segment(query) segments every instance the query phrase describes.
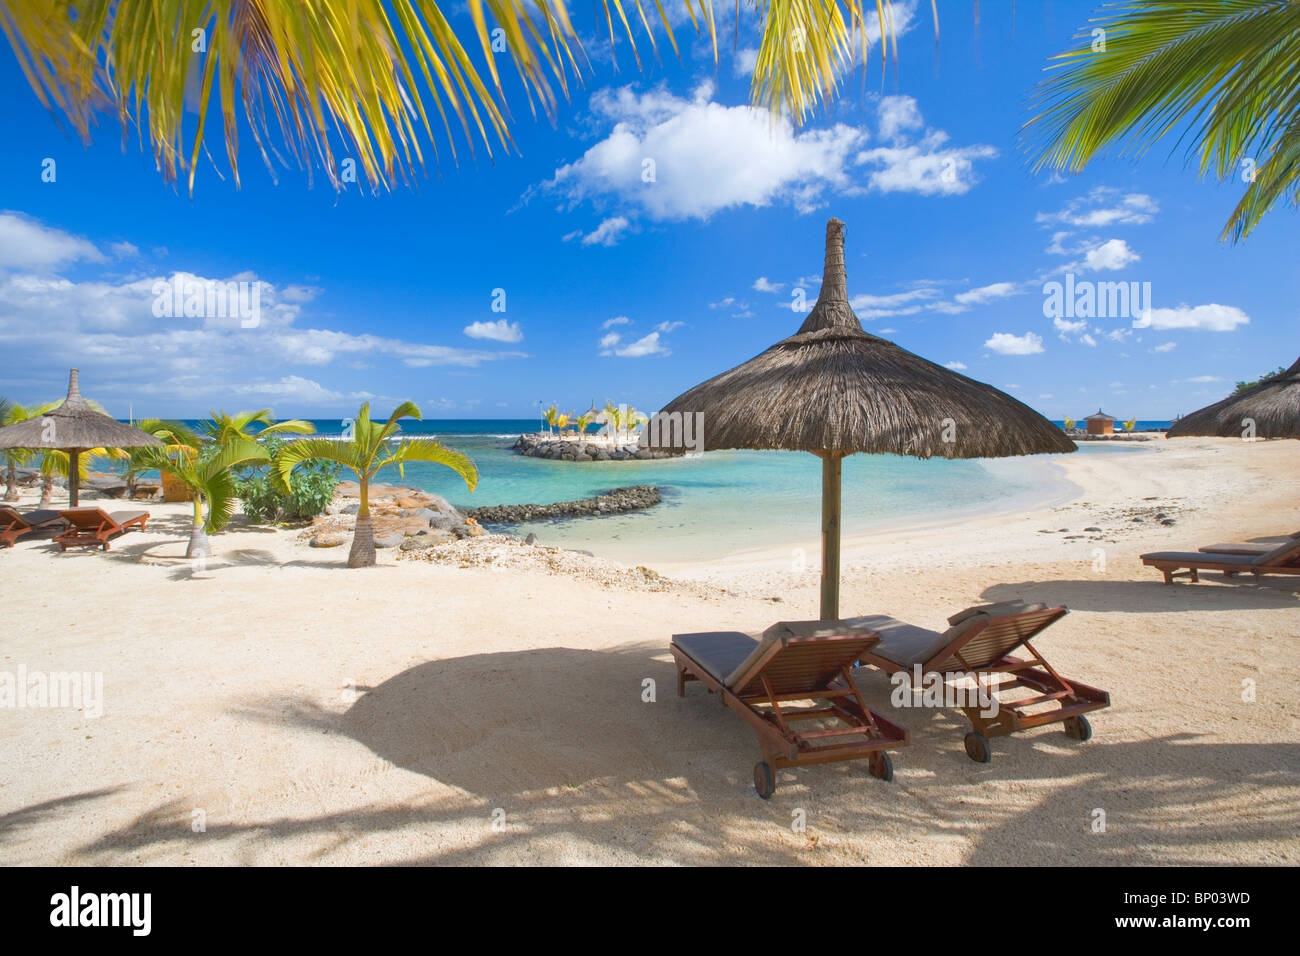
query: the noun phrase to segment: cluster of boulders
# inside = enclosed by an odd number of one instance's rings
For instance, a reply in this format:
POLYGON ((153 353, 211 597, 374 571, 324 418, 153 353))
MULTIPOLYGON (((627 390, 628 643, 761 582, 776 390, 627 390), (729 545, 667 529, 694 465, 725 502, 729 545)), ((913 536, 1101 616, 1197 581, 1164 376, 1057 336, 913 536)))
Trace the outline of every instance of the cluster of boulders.
POLYGON ((471 509, 467 512, 468 519, 491 524, 510 524, 557 518, 595 516, 624 513, 652 507, 662 500, 659 488, 651 486, 629 486, 614 489, 586 499, 548 504, 527 504, 490 506, 471 509))
MULTIPOLYGON (((440 496, 432 493, 387 485, 370 485, 368 500, 376 548, 417 549, 483 534, 483 530, 476 519, 461 512, 440 496)), ((314 519, 310 528, 303 535, 312 547, 333 547, 350 543, 355 527, 355 517, 360 507, 359 488, 355 482, 343 482, 337 487, 334 499, 324 514, 314 519)))
POLYGON ((601 437, 581 440, 544 434, 520 435, 511 448, 519 454, 532 457, 579 462, 594 461, 613 461, 661 459, 681 456, 684 451, 653 451, 641 448, 636 440, 620 443, 611 442, 601 437))

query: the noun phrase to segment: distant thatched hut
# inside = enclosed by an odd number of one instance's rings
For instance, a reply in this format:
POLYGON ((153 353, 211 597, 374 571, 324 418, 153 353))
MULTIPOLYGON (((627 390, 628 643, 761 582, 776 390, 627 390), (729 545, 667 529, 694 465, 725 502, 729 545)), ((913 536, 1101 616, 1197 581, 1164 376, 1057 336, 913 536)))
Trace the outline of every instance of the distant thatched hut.
POLYGON ((1115 417, 1107 415, 1099 408, 1098 412, 1085 418, 1086 428, 1087 433, 1091 435, 1113 435, 1115 417))

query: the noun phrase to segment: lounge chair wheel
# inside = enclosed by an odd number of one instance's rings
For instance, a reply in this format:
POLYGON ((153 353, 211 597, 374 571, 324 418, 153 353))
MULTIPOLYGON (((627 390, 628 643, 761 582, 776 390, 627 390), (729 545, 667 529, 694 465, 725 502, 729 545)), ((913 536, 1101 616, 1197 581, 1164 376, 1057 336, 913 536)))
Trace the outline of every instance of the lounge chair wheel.
POLYGON ((988 739, 978 732, 969 732, 964 739, 965 750, 968 756, 976 762, 985 763, 989 762, 991 758, 991 750, 988 739))
POLYGON ((754 786, 759 796, 765 800, 771 797, 776 788, 775 776, 771 767, 767 762, 761 761, 754 766, 754 786))
POLYGON ((1080 715, 1067 719, 1064 723, 1064 730, 1067 736, 1082 742, 1090 740, 1093 734, 1091 724, 1085 716, 1080 715))
POLYGON ((883 751, 872 753, 869 760, 870 773, 875 777, 885 782, 890 782, 893 778, 892 760, 889 754, 883 751))

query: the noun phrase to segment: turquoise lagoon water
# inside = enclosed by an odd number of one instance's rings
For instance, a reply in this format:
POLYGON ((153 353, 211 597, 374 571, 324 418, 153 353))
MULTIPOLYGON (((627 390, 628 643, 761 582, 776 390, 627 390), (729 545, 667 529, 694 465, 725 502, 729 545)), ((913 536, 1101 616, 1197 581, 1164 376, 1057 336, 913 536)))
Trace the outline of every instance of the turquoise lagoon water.
MULTIPOLYGON (((649 461, 571 463, 518 456, 509 448, 521 431, 537 431, 535 421, 427 421, 403 426, 405 433, 434 434, 445 444, 471 456, 479 471, 479 488, 471 495, 460 478, 444 468, 417 463, 407 467, 405 481, 389 470, 378 480, 409 485, 441 494, 459 507, 582 499, 617 486, 648 484, 662 488, 665 502, 651 510, 627 515, 562 520, 511 526, 516 533, 535 532, 543 543, 583 549, 625 562, 708 560, 743 551, 788 548, 818 540, 820 529, 821 459, 799 452, 719 451, 697 457, 649 461)), ((843 532, 847 536, 925 521, 938 522, 979 511, 1013 510, 1034 503, 1065 500, 1073 490, 1052 462, 1062 456, 963 461, 858 455, 845 459, 842 472, 843 532)), ((1077 454, 1134 453, 1134 447, 1083 444, 1077 454)), ((337 423, 317 422, 322 434, 339 429, 337 423)))
MULTIPOLYGON (((519 456, 509 449, 520 433, 538 431, 537 420, 431 420, 403 422, 403 434, 429 435, 470 456, 479 470, 478 490, 470 494, 461 478, 443 467, 418 462, 407 467, 404 479, 392 468, 380 473, 376 481, 411 486, 438 493, 464 509, 496 504, 547 503, 585 498, 615 487, 648 483, 662 488, 664 503, 644 512, 596 518, 568 519, 509 526, 515 534, 536 533, 543 543, 582 549, 628 563, 710 560, 747 551, 815 547, 820 534, 820 460, 810 454, 794 452, 719 451, 697 457, 647 461, 569 463, 519 456)), ((941 523, 976 512, 1008 511, 1066 500, 1074 491, 1054 462, 1065 456, 960 461, 857 455, 844 460, 842 475, 843 531, 845 536, 922 523, 941 523)), ((1132 454, 1141 449, 1126 445, 1084 443, 1076 454, 1132 454)), ((339 436, 342 423, 317 419, 318 435, 339 436)))

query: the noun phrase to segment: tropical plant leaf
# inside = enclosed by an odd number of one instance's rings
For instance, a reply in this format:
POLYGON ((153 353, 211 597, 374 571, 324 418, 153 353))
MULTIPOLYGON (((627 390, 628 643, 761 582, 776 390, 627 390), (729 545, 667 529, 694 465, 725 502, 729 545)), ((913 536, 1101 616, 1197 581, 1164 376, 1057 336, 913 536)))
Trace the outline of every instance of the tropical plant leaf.
POLYGON ((389 455, 382 459, 374 469, 373 474, 390 465, 396 465, 403 476, 405 463, 416 461, 426 462, 443 465, 454 471, 463 478, 471 492, 476 489, 478 478, 477 470, 472 460, 464 454, 447 448, 433 439, 411 438, 399 442, 389 455))
POLYGON ((334 462, 352 471, 360 480, 368 467, 368 456, 363 458, 359 453, 357 442, 336 441, 323 438, 306 438, 289 442, 275 454, 271 466, 283 490, 291 490, 288 479, 290 472, 298 465, 313 459, 321 459, 334 462))
POLYGON ((1177 143, 1187 142, 1187 162, 1196 159, 1201 176, 1213 172, 1221 181, 1239 171, 1248 185, 1220 235, 1221 240, 1241 241, 1279 200, 1300 203, 1300 19, 1300 4, 1290 0, 1135 0, 1110 6, 1080 38, 1080 45, 1056 58, 1062 71, 1039 86, 1032 103, 1033 114, 1022 129, 1022 140, 1033 155, 1033 168, 1079 171, 1093 158, 1113 148, 1121 155, 1142 155, 1167 134, 1181 130, 1177 143), (1097 44, 1092 29, 1102 30, 1097 44))
MULTIPOLYGON (((246 119, 263 160, 274 175, 273 156, 310 169, 319 165, 337 190, 347 181, 343 158, 358 163, 372 189, 389 189, 424 165, 423 139, 436 147, 433 114, 456 158, 453 116, 472 152, 477 141, 491 157, 494 143, 512 150, 494 37, 501 39, 519 75, 531 110, 552 113, 557 100, 552 78, 566 97, 587 58, 563 0, 469 0, 468 9, 487 80, 435 0, 82 0, 74 5, 40 0, 6 0, 0 7, 0 24, 26 77, 42 104, 63 114, 88 141, 96 110, 107 104, 116 111, 125 132, 134 123, 168 181, 185 177, 191 194, 215 96, 229 168, 238 186, 238 121, 246 119), (187 131, 184 122, 192 107, 198 121, 187 131)), ((854 64, 856 38, 865 64, 868 10, 892 33, 892 0, 754 0, 764 30, 751 87, 751 101, 801 122, 817 104, 837 94, 842 74, 854 64)), ((617 21, 639 67, 636 29, 621 0, 601 0, 613 51, 617 21)), ((711 0, 683 0, 697 34, 707 32, 717 63, 717 25, 711 0)), ((657 54, 653 29, 639 0, 633 0, 637 21, 657 54)), ((660 0, 656 0, 657 13, 675 51, 678 47, 660 0)))

